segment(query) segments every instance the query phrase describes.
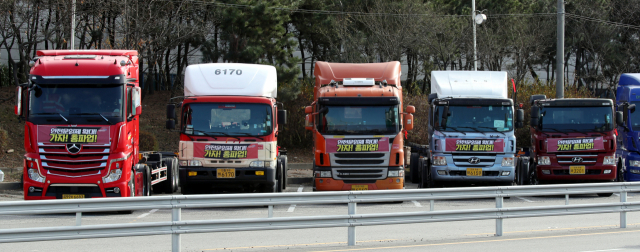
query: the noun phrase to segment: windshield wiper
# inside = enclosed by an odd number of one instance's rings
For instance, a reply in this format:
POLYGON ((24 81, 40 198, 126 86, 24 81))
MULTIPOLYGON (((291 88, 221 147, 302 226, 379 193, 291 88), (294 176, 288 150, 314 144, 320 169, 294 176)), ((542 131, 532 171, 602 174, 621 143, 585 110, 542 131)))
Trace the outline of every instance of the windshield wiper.
POLYGON ((484 128, 489 129, 495 132, 502 134, 504 136, 506 136, 506 134, 502 133, 504 132, 499 131, 495 128, 482 126, 479 126, 479 128, 484 128))
POLYGON ((72 114, 75 115, 100 115, 105 121, 111 125, 113 125, 113 123, 112 123, 104 116, 100 113, 78 113, 76 114, 72 114))
POLYGON ((457 127, 447 126, 447 128, 451 128, 452 129, 456 132, 463 133, 461 134, 466 135, 466 133, 457 129, 457 127))
POLYGON ((553 130, 559 133, 561 133, 567 135, 568 135, 568 133, 560 131, 560 130, 553 128, 545 128, 543 129, 553 130))
POLYGON ((33 113, 33 115, 58 115, 67 122, 68 122, 68 118, 67 120, 61 113, 33 113))
POLYGON ((458 126, 461 128, 468 128, 474 130, 476 132, 483 133, 481 134, 486 135, 486 133, 478 130, 477 128, 466 126, 458 126))
POLYGON ((207 136, 214 138, 214 140, 217 140, 217 137, 214 135, 210 135, 209 132, 204 131, 200 130, 193 129, 194 132, 198 132, 202 133, 207 136))
POLYGON ((207 132, 205 133, 215 134, 219 134, 229 137, 234 138, 240 140, 238 137, 227 134, 229 133, 221 132, 207 132))
POLYGON ((263 140, 265 139, 261 136, 255 136, 249 133, 245 132, 233 132, 236 134, 243 134, 247 136, 259 138, 259 139, 263 140))
POLYGON ((579 131, 575 129, 568 129, 574 132, 581 133, 585 135, 588 135, 588 133, 581 131, 579 131))

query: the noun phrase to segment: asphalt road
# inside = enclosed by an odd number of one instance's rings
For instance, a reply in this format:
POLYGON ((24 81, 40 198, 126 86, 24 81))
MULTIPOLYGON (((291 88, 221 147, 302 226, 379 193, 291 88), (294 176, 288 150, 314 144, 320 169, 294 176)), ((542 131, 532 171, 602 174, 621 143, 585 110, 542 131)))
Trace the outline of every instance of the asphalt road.
MULTIPOLYGON (((357 228, 357 247, 346 247, 347 228, 334 228, 195 234, 182 235, 182 251, 343 251, 560 251, 564 252, 603 251, 640 251, 640 213, 631 212, 627 216, 628 228, 619 229, 619 213, 586 215, 542 217, 504 220, 504 236, 495 237, 495 220, 411 224, 361 227, 357 228)), ((172 238, 168 235, 110 238, 0 244, 0 251, 170 251, 172 238)), ((171 219, 171 211, 151 209, 127 214, 103 213, 84 213, 82 225, 167 221, 171 219)), ((28 215, 0 216, 0 229, 16 228, 75 225, 75 214, 56 215, 28 215)), ((267 207, 248 208, 226 208, 182 209, 182 220, 250 218, 267 216, 267 207)), ((344 214, 348 213, 346 205, 293 205, 274 207, 274 217, 281 217, 344 214)), ((429 211, 429 201, 411 201, 402 203, 376 204, 358 204, 358 213, 373 213, 429 211)), ((435 210, 471 209, 496 207, 493 199, 435 201, 435 210)), ((544 197, 514 197, 504 200, 504 207, 515 207, 545 205, 562 205, 566 202, 562 196, 544 197)), ((594 195, 571 195, 570 204, 618 202, 619 196, 601 197, 594 195)), ((20 192, 0 192, 0 201, 11 200, 21 200, 20 192)), ((309 185, 292 185, 287 188, 287 192, 312 191, 309 185)), ((629 193, 628 201, 640 201, 640 193, 629 193)), ((409 184, 406 188, 416 188, 416 184, 409 184)))

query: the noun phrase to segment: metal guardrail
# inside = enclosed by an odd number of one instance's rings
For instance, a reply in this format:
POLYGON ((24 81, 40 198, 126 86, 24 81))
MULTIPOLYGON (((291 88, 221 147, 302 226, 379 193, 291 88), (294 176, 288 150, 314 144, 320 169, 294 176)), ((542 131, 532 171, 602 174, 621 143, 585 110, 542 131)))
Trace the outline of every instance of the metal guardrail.
POLYGON ((0 215, 70 213, 77 213, 76 226, 34 228, 0 229, 0 243, 53 240, 59 240, 172 234, 172 251, 180 251, 180 234, 195 233, 313 228, 348 227, 348 245, 355 245, 356 227, 361 226, 439 222, 496 219, 496 236, 502 236, 502 219, 546 216, 609 213, 620 212, 620 228, 626 228, 626 211, 640 211, 640 202, 627 202, 627 192, 640 190, 640 182, 625 182, 623 183, 604 183, 530 186, 489 187, 371 191, 317 192, 309 193, 230 194, 226 195, 183 195, 130 198, 113 198, 35 201, 0 202, 0 215), (141 209, 172 209, 172 221, 161 222, 120 224, 108 224, 80 226, 82 212, 96 212, 134 210, 141 209), (246 207, 248 206, 269 206, 268 218, 181 221, 181 208, 234 207, 246 207), (273 205, 336 204, 348 204, 348 215, 289 217, 272 218, 273 205), (357 214, 357 203, 367 203, 412 200, 431 200, 431 211, 369 214, 357 214), (496 198, 496 208, 460 210, 434 211, 434 200, 469 199, 472 198, 496 198), (567 205, 503 208, 503 197, 538 196, 565 195, 567 205), (620 193, 620 203, 611 203, 568 205, 569 194, 590 194, 592 193, 620 193))

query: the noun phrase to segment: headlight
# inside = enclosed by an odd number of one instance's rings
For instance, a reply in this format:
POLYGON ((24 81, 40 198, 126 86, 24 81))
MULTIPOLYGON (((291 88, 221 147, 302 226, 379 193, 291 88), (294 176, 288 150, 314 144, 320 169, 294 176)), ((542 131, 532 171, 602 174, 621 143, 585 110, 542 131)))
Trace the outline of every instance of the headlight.
POLYGON ((432 162, 433 165, 438 166, 442 166, 447 165, 446 158, 443 156, 434 156, 432 162))
POLYGON ((180 166, 202 166, 202 162, 198 160, 182 160, 179 162, 180 166))
POLYGON ((513 167, 514 165, 514 158, 512 157, 506 157, 502 159, 502 163, 501 163, 503 167, 513 167))
POLYGON ((331 175, 331 171, 315 171, 315 177, 332 177, 331 175))
POLYGON ((615 165, 615 156, 605 156, 604 159, 603 165, 615 165))
POLYGON ((404 171, 402 170, 391 170, 393 171, 388 171, 388 177, 403 177, 404 175, 404 171))
POLYGON ((277 164, 277 161, 264 161, 264 167, 266 167, 275 168, 277 164))
POLYGON ((636 167, 640 167, 640 160, 631 160, 629 161, 630 165, 631 166, 636 167))
POLYGON ((547 156, 540 156, 538 159, 538 165, 550 165, 550 158, 547 156))
POLYGON ((109 175, 103 178, 103 183, 107 183, 114 182, 120 179, 122 174, 122 170, 120 169, 115 169, 110 171, 109 175))
POLYGON ((259 168, 261 168, 265 166, 265 162, 263 161, 253 161, 250 163, 250 167, 259 168))
POLYGON ((28 169, 28 175, 30 179, 37 182, 44 183, 44 182, 46 178, 40 175, 38 171, 35 169, 28 169))

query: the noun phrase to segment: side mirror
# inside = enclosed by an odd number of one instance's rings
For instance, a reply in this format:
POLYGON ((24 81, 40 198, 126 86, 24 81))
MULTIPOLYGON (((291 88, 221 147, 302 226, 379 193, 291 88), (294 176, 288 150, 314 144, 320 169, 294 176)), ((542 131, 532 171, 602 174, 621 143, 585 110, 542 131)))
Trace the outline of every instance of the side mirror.
POLYGON ((305 109, 305 114, 309 114, 313 112, 313 107, 311 106, 306 106, 305 109))
POLYGON ((175 111, 175 104, 167 104, 166 113, 167 120, 168 119, 176 120, 175 111))
POLYGON ((140 102, 141 98, 140 96, 141 92, 141 88, 140 87, 136 87, 131 89, 131 104, 130 102, 131 108, 131 112, 133 116, 142 114, 141 113, 141 106, 140 102))
POLYGON ((530 126, 533 127, 537 127, 539 123, 539 118, 540 114, 539 107, 535 106, 532 106, 531 109, 530 126))
POLYGON ((616 115, 615 113, 616 119, 615 117, 616 121, 616 124, 619 126, 626 128, 625 125, 624 118, 623 120, 623 115, 624 115, 622 111, 616 111, 616 115))
POLYGON ((305 129, 311 131, 313 130, 313 119, 314 117, 307 114, 305 117, 305 129))
POLYGON ((523 127, 524 117, 524 111, 523 109, 520 109, 516 110, 516 128, 521 128, 523 127))
POLYGON ((287 115, 286 110, 278 110, 277 113, 278 113, 277 116, 278 117, 277 119, 278 125, 285 125, 287 122, 287 115))
POLYGON ((428 97, 428 103, 431 104, 433 100, 437 98, 437 93, 431 93, 433 94, 429 94, 428 97))
POLYGON ((404 126, 403 124, 404 129, 408 131, 413 129, 413 115, 411 114, 406 114, 408 115, 404 115, 404 126))
POLYGON ((170 119, 166 121, 166 129, 172 130, 175 129, 175 120, 170 119))
POLYGON ((444 106, 443 110, 442 119, 441 117, 441 122, 440 126, 443 128, 446 128, 447 120, 447 119, 449 115, 449 106, 444 106))
POLYGON ((415 113, 415 107, 411 105, 408 105, 406 108, 405 112, 408 113, 415 113))
POLYGON ((628 106, 628 110, 631 112, 629 113, 633 113, 635 112, 636 104, 631 104, 629 105, 628 106))
POLYGON ((22 86, 18 86, 17 88, 16 86, 16 104, 14 107, 14 111, 15 115, 20 116, 22 116, 22 90, 23 92, 22 86))

